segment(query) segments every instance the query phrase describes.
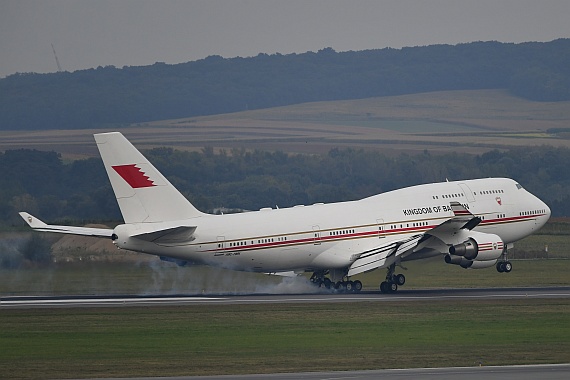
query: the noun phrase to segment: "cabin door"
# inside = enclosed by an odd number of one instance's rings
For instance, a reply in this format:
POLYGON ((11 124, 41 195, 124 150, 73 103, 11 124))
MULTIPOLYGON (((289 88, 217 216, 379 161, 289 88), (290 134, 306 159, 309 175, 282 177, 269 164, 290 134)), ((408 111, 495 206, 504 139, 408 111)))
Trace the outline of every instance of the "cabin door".
POLYGON ((314 245, 320 245, 321 243, 321 233, 320 228, 317 224, 312 227, 313 231, 313 237, 314 245))
POLYGON ((384 220, 382 219, 377 219, 377 227, 378 237, 381 238, 385 238, 385 232, 384 220))
POLYGON ((224 255, 225 241, 225 236, 217 236, 217 241, 216 250, 214 254, 214 256, 217 256, 224 255))

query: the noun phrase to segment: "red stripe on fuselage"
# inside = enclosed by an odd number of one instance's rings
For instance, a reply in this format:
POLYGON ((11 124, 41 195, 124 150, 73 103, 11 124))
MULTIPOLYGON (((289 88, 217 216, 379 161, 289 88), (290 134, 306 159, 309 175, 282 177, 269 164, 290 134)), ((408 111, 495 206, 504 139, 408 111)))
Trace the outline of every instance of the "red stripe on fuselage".
MULTIPOLYGON (((202 252, 237 252, 268 248, 277 248, 289 246, 319 243, 323 243, 331 241, 339 241, 352 239, 376 237, 380 238, 393 235, 427 232, 433 228, 437 227, 438 223, 433 225, 395 228, 393 229, 373 230, 337 235, 322 235, 319 237, 311 237, 269 242, 256 243, 208 250, 202 252)), ((536 214, 534 215, 520 216, 483 220, 480 225, 508 224, 509 223, 523 222, 543 215, 545 214, 536 214)), ((480 249, 482 245, 485 250, 493 249, 492 243, 481 243, 480 249)), ((251 238, 242 240, 245 241, 260 240, 260 238, 251 238)), ((393 222, 393 224, 409 224, 409 220, 405 223, 399 222, 393 222)), ((346 227, 338 229, 354 229, 360 227, 346 227)), ((497 249, 502 249, 502 243, 498 242, 497 249)), ((301 234, 310 234, 310 231, 298 233, 301 234)), ((226 244, 232 242, 227 240, 226 244)), ((389 222, 384 225, 389 225, 389 222)), ((261 240, 266 239, 262 237, 261 240)))

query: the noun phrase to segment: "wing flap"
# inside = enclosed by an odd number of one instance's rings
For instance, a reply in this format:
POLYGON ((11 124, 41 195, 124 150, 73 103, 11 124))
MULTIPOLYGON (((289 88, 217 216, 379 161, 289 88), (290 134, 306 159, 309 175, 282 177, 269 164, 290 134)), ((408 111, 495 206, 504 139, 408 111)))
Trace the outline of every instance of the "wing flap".
POLYGON ((33 230, 37 231, 70 234, 88 236, 98 237, 111 238, 113 234, 113 229, 82 227, 55 225, 49 225, 37 218, 26 212, 20 212, 19 214, 33 230))
POLYGON ((417 245, 419 241, 424 235, 423 234, 419 234, 402 241, 396 241, 384 246, 379 247, 363 253, 358 259, 354 261, 350 267, 347 275, 351 276, 385 266, 390 264, 403 254, 417 245))

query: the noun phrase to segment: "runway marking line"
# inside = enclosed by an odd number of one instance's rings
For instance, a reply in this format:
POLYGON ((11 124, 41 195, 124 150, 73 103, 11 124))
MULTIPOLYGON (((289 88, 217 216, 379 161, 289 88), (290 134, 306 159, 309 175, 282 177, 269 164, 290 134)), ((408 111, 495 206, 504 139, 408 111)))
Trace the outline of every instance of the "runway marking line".
POLYGON ((131 304, 160 303, 167 303, 184 301, 185 302, 197 302, 221 300, 225 298, 201 297, 192 298, 188 297, 181 297, 167 298, 159 297, 157 298, 121 298, 87 299, 71 299, 49 300, 4 300, 0 301, 0 306, 20 306, 24 305, 35 306, 66 305, 80 304, 81 305, 96 305, 131 304))

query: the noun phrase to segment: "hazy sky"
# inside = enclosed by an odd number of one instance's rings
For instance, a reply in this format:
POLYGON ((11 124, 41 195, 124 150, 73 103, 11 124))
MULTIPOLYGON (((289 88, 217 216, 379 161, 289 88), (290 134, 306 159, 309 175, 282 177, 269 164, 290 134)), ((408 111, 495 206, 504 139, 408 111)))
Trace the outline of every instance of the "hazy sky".
POLYGON ((504 42, 545 41, 570 37, 570 0, 280 0, 190 0, 184 1, 152 0, 0 0, 0 77, 19 72, 55 72, 57 68, 51 45, 55 46, 63 70, 70 71, 108 65, 119 67, 152 64, 156 62, 177 63, 218 55, 225 57, 254 56, 260 53, 301 53, 331 47, 338 51, 425 45, 440 43, 456 44, 462 42, 497 40, 504 42))

